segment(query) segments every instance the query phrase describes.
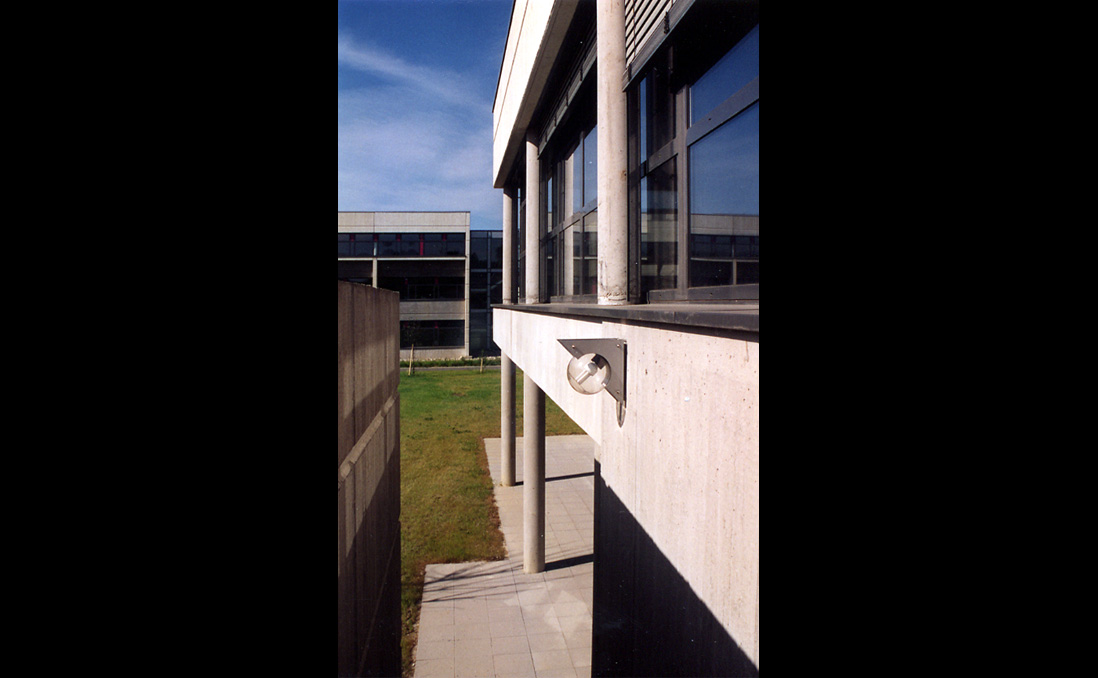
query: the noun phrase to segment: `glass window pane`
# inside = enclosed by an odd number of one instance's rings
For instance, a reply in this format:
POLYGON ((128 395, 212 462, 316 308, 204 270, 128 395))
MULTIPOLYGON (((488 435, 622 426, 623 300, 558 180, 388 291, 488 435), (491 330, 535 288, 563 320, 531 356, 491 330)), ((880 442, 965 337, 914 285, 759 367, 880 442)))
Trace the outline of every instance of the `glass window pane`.
POLYGON ((676 160, 673 158, 645 176, 641 183, 641 276, 642 296, 651 290, 667 289, 677 287, 677 217, 676 160))
POLYGON ((556 249, 556 237, 550 237, 543 243, 543 250, 545 257, 543 264, 545 276, 545 288, 549 296, 559 293, 555 286, 555 261, 554 256, 556 249))
POLYGON ((365 237, 361 237, 356 238, 353 244, 353 256, 361 256, 370 257, 374 255, 374 244, 372 240, 366 240, 365 237))
POLYGON ((397 250, 399 256, 418 256, 420 253, 420 234, 400 234, 398 237, 398 245, 397 250))
POLYGON ((583 156, 584 160, 583 199, 584 204, 588 203, 597 198, 597 127, 591 130, 584 139, 584 145, 583 156))
POLYGON ((552 232, 554 225, 554 212, 553 207, 554 203, 553 182, 552 174, 549 175, 546 181, 546 208, 547 212, 546 219, 546 232, 552 232))
POLYGON ((479 234, 471 234, 470 241, 470 268, 475 269, 484 269, 488 267, 488 241, 486 237, 479 237, 479 234))
POLYGON ((583 204, 583 145, 577 144, 566 162, 566 198, 569 202, 565 210, 566 215, 572 215, 581 208, 583 204))
POLYGON ((584 255, 584 281, 583 294, 597 294, 597 211, 593 211, 584 217, 583 245, 584 255))
MULTIPOLYGON (((759 104, 755 103, 744 111, 691 146, 689 150, 690 230, 690 286, 704 286, 738 284, 738 277, 734 279, 733 260, 745 257, 757 260, 759 201, 759 104), (733 240, 734 236, 748 236, 754 238, 743 253, 737 252, 733 240)), ((757 266, 754 274, 757 283, 757 266)))
POLYGON ((502 234, 498 234, 493 232, 491 236, 491 259, 490 264, 491 268, 500 269, 502 268, 503 253, 503 245, 502 234))
POLYGON ((438 345, 455 347, 464 345, 465 340, 464 335, 464 321, 458 320, 441 320, 437 321, 438 329, 438 345))
POLYGON ((701 77, 694 84, 690 89, 690 123, 692 124, 703 117, 733 94, 759 75, 759 26, 755 26, 745 37, 701 77))
POLYGON ((377 249, 377 256, 381 257, 392 256, 396 256, 398 252, 396 238, 396 234, 378 234, 377 249))
POLYGON ((465 239, 464 234, 454 233, 443 234, 445 256, 465 256, 465 239))
POLYGON ((423 256, 434 257, 443 256, 444 248, 442 240, 442 234, 424 234, 422 237, 422 248, 423 256))
POLYGON ((758 268, 759 261, 736 261, 736 284, 759 284, 758 268))
POLYGON ((676 106, 673 88, 669 80, 668 69, 665 54, 641 84, 639 99, 640 105, 639 117, 641 124, 641 161, 647 160, 649 154, 657 152, 675 137, 675 126, 676 106))

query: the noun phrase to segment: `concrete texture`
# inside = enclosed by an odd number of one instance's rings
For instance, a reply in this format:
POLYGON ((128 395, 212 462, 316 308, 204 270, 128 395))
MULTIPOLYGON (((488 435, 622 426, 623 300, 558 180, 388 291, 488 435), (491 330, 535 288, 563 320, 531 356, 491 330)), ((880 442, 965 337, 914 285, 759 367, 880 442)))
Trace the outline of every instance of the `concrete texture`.
MULTIPOLYGON (((546 480, 545 547, 546 571, 531 575, 523 574, 523 536, 522 465, 516 469, 516 486, 501 486, 500 439, 484 440, 508 556, 503 561, 428 565, 426 573, 414 674, 416 678, 482 676, 487 677, 588 678, 591 674, 593 563, 594 442, 587 436, 552 436, 545 438, 546 480)), ((516 438, 516 454, 523 454, 523 437, 516 438)))
MULTIPOLYGON (((726 656, 744 655, 758 668, 759 654, 759 344, 742 333, 694 332, 690 327, 621 323, 601 318, 566 317, 495 308, 494 341, 564 412, 595 440, 600 471, 600 496, 608 508, 615 501, 621 508, 599 531, 608 541, 599 544, 600 568, 611 575, 615 591, 629 592, 599 608, 609 624, 635 624, 634 638, 657 633, 668 621, 639 615, 637 608, 667 610, 660 587, 625 574, 635 572, 641 556, 622 544, 651 543, 647 552, 667 563, 652 571, 682 579, 681 593, 698 597, 697 608, 713 618, 711 628, 725 635, 720 644, 735 646, 726 656), (627 405, 622 425, 617 422, 616 403, 608 393, 583 396, 568 386, 565 369, 571 357, 557 339, 602 337, 627 340, 627 405)), ((594 646, 602 655, 635 658, 637 648, 600 648, 598 634, 594 646)))
POLYGON ((399 477, 398 312, 398 293, 339 281, 338 347, 339 361, 338 404, 339 419, 337 465, 338 475, 338 676, 391 675, 400 671, 399 477))
POLYGON ((622 0, 597 0, 597 137, 598 231, 598 304, 616 305, 629 303, 629 273, 628 172, 627 151, 628 147, 626 94, 621 85, 621 76, 625 68, 625 14, 622 0))

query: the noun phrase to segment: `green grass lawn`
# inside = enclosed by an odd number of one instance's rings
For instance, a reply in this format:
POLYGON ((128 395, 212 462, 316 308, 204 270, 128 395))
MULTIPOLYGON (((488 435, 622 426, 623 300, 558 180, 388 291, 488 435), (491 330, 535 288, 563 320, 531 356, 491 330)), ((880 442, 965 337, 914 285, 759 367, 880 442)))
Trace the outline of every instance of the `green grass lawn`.
MULTIPOLYGON (((506 555, 482 439, 500 436, 500 371, 459 370, 455 371, 423 371, 410 376, 402 372, 400 381, 401 477, 401 512, 402 648, 404 675, 411 676, 411 656, 415 641, 426 564, 501 559, 506 555)), ((584 432, 546 397, 546 435, 563 435, 584 432)), ((516 368, 516 435, 522 436, 522 374, 516 368)))

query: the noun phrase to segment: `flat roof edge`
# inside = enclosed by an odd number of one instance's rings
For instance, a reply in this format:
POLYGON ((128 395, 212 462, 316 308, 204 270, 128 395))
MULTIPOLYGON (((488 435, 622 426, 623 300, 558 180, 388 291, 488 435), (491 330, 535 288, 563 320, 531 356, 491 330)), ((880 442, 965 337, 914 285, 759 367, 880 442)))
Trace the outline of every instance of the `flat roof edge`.
POLYGON ((490 308, 521 312, 615 321, 678 326, 687 331, 691 328, 745 332, 757 334, 759 330, 759 303, 745 304, 683 303, 667 304, 644 304, 613 306, 585 304, 552 303, 548 304, 494 304, 490 308))

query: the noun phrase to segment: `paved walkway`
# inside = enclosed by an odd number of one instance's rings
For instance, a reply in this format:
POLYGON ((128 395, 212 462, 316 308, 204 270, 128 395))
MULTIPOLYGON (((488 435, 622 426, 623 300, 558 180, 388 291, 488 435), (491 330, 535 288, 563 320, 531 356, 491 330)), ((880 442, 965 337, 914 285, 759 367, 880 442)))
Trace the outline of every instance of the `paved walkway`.
MULTIPOLYGON (((553 678, 590 678, 591 655, 594 441, 583 435, 546 437, 546 572, 526 576, 522 571, 522 540, 523 536, 522 485, 500 486, 500 439, 484 440, 509 558, 501 561, 427 565, 416 653, 415 678, 516 677, 553 678)), ((516 440, 516 482, 522 482, 522 437, 516 440)))

